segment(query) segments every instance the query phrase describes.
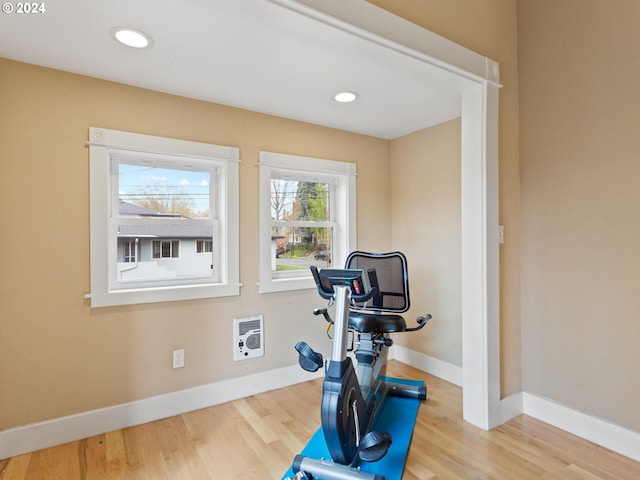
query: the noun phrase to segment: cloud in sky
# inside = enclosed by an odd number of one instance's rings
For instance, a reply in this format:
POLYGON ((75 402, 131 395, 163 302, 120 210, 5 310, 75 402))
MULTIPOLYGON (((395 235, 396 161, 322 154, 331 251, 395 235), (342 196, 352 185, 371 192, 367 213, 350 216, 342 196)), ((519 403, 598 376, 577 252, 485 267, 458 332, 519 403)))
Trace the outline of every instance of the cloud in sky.
POLYGON ((203 179, 197 182, 193 182, 193 184, 190 180, 186 179, 182 179, 177 183, 181 186, 200 186, 205 187, 209 185, 208 181, 203 179))

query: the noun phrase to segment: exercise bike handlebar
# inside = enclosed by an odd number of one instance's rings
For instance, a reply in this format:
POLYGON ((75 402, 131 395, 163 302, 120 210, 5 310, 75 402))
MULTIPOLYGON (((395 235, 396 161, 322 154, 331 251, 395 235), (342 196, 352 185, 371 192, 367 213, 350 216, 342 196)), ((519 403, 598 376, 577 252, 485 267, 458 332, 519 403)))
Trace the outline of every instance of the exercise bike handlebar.
POLYGON ((430 314, 426 314, 417 318, 416 321, 419 325, 417 327, 407 328, 403 331, 408 332, 416 331, 421 329, 427 324, 430 319, 431 321, 432 315, 430 314))
POLYGON ((364 294, 359 295, 357 294, 351 294, 351 301, 355 302, 356 303, 363 303, 374 297, 374 296, 378 294, 379 290, 378 286, 373 286, 369 291, 364 294))
POLYGON ((317 308, 313 310, 313 314, 316 316, 321 315, 323 315, 325 319, 328 323, 333 323, 333 321, 328 312, 327 308, 317 308))

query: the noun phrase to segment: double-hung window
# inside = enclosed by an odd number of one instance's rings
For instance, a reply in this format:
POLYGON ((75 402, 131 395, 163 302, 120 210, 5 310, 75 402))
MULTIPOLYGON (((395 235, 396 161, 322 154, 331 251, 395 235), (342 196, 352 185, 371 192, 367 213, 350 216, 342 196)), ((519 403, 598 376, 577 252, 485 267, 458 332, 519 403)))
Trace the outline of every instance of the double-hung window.
POLYGON ((239 294, 238 253, 238 149, 234 148, 95 128, 89 130, 91 226, 91 306, 104 306, 225 296, 239 294))
POLYGON ((260 293, 310 288, 315 287, 309 268, 312 264, 320 268, 334 266, 341 269, 349 252, 354 249, 356 236, 355 211, 355 181, 356 169, 354 163, 342 162, 260 151, 260 293))

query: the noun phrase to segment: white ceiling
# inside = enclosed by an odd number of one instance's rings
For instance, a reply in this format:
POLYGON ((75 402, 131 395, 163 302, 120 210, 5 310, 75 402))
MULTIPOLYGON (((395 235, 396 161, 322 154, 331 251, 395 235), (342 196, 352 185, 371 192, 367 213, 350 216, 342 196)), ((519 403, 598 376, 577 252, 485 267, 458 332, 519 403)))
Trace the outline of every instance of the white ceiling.
POLYGON ((44 2, 47 11, 37 14, 0 14, 0 56, 11 59, 197 99, 208 101, 388 139, 392 139, 459 116, 464 80, 412 56, 404 54, 269 0, 56 0, 44 2), (147 32, 156 42, 151 49, 139 50, 119 45, 108 33, 115 26, 128 26, 147 32), (361 97, 354 104, 337 104, 331 96, 341 90, 357 91, 361 97))

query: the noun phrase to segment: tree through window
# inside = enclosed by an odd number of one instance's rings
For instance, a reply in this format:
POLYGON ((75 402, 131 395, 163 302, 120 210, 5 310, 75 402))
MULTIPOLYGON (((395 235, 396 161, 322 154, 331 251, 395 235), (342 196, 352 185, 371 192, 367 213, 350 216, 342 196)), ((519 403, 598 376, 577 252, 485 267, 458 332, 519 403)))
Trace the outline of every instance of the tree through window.
POLYGON ((313 265, 320 268, 341 264, 349 250, 353 248, 355 228, 353 221, 355 217, 355 165, 351 163, 291 156, 261 152, 260 162, 261 172, 261 291, 275 291, 312 286, 309 267, 313 265))
POLYGON ((331 190, 330 184, 317 182, 276 178, 271 179, 272 234, 276 244, 276 252, 275 271, 308 270, 310 265, 324 267, 331 266, 332 232, 335 227, 335 222, 331 220, 329 207, 331 190))

